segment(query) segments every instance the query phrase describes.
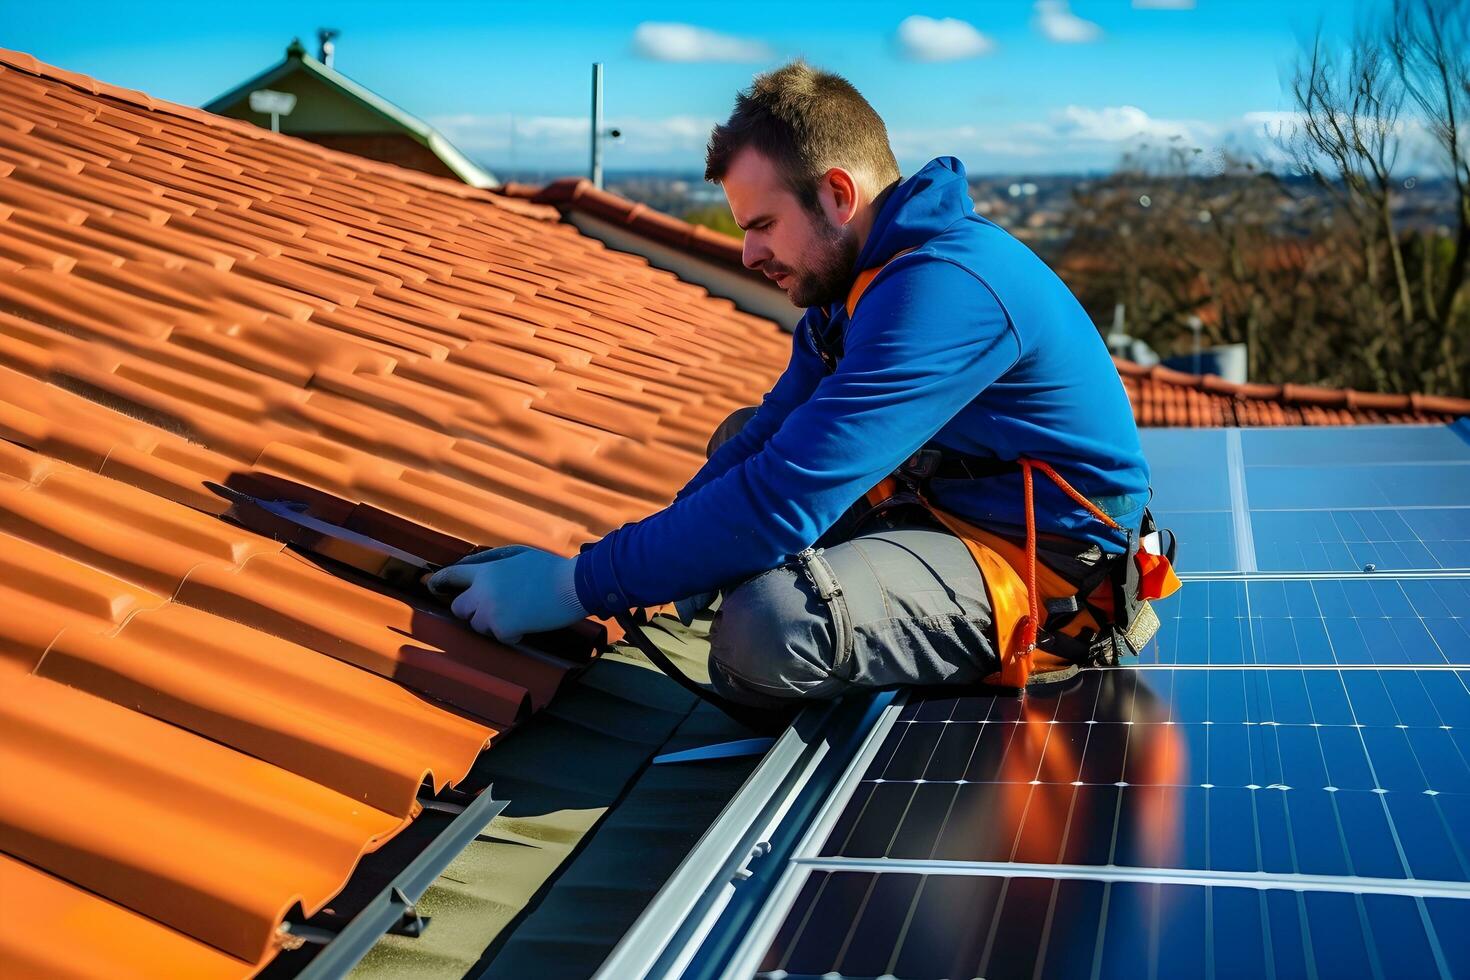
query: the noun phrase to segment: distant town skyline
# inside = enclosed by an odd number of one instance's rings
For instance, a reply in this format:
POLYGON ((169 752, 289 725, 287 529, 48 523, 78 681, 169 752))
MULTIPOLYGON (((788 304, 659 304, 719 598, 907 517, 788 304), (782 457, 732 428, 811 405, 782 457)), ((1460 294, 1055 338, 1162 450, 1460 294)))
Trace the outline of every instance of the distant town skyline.
POLYGON ((847 76, 884 117, 905 173, 937 155, 956 154, 974 174, 1075 173, 1111 169, 1123 151, 1143 140, 1269 153, 1270 131, 1292 117, 1283 85, 1302 40, 1322 25, 1330 34, 1343 29, 1356 5, 1318 0, 1018 0, 905 8, 876 3, 590 4, 256 2, 247 9, 166 0, 141 6, 63 1, 39 5, 0 0, 0 44, 51 63, 188 105, 203 104, 280 59, 293 36, 315 53, 317 27, 335 28, 337 70, 440 128, 462 151, 493 169, 547 175, 586 171, 591 63, 605 64, 605 121, 624 135, 606 146, 608 171, 647 170, 699 174, 709 128, 729 113, 735 94, 753 75, 798 56, 847 76))

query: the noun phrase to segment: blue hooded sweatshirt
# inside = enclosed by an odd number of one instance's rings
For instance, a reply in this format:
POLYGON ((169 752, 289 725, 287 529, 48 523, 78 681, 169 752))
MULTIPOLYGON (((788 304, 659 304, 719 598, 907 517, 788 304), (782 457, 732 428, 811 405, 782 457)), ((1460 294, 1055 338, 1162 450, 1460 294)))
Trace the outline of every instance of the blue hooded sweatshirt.
MULTIPOLYGON (((1125 528, 1138 528, 1149 491, 1149 472, 1124 388, 1098 331, 1067 287, 1035 254, 997 225, 974 211, 962 163, 942 156, 893 188, 882 204, 853 272, 887 264, 871 282, 850 321, 842 303, 808 309, 794 331, 790 362, 749 422, 710 458, 668 507, 584 547, 574 571, 578 598, 591 613, 605 617, 619 609, 655 605, 722 587, 778 565, 819 538, 857 499, 921 447, 1009 461, 1023 455, 1045 461, 1125 528), (835 371, 827 373, 818 346, 842 352, 835 371)), ((968 480, 934 480, 929 489, 934 504, 965 519, 1008 533, 1024 529, 1023 493, 1019 473, 968 480)), ((1079 507, 1042 475, 1034 489, 1038 531, 1094 542, 1111 554, 1123 551, 1127 540, 1079 507)))

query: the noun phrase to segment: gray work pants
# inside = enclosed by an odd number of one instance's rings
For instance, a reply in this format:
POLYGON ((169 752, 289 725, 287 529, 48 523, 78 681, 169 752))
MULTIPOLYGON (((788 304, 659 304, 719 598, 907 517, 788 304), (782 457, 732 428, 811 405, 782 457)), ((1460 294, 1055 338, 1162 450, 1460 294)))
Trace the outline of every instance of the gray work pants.
MULTIPOLYGON (((715 690, 734 701, 769 707, 791 698, 834 698, 854 688, 975 683, 998 668, 990 603, 984 582, 966 545, 919 507, 904 508, 892 517, 857 521, 867 508, 860 501, 817 541, 814 548, 726 589, 711 628, 710 674, 715 690)), ((1080 545, 1067 551, 1042 550, 1049 562, 1074 573, 1083 572, 1101 557, 1097 546, 1080 545)), ((754 410, 743 408, 720 425, 710 442, 709 453, 738 431, 754 410)))

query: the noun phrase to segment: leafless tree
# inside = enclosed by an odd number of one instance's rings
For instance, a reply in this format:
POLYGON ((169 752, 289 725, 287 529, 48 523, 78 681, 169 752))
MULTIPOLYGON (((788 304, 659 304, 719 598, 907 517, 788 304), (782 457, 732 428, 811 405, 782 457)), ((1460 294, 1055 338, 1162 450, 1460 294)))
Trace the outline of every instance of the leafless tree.
POLYGON ((1059 259, 1060 270, 1101 324, 1109 321, 1116 302, 1126 306, 1128 331, 1165 353, 1182 353, 1196 316, 1209 343, 1246 342, 1252 379, 1342 385, 1379 390, 1465 394, 1470 375, 1470 134, 1470 0, 1396 0, 1386 13, 1368 14, 1350 38, 1340 43, 1320 34, 1305 47, 1288 88, 1297 111, 1276 139, 1296 175, 1274 173, 1263 161, 1226 154, 1214 157, 1180 142, 1128 153, 1115 173, 1080 190, 1069 215, 1074 237, 1059 259), (1415 171, 1447 174, 1453 227, 1400 228, 1405 180, 1415 171))
POLYGON ((1462 126, 1470 96, 1470 50, 1466 44, 1470 7, 1466 0, 1396 0, 1387 16, 1370 15, 1343 49, 1319 33, 1301 59, 1290 86, 1299 121, 1279 138, 1298 171, 1311 176, 1337 203, 1355 247, 1368 294, 1355 334, 1356 352, 1378 388, 1462 391, 1466 380, 1467 326, 1461 300, 1470 248, 1470 163, 1462 126), (1457 194, 1457 229, 1442 242, 1433 231, 1422 231, 1412 241, 1395 226, 1394 207, 1405 160, 1449 171, 1457 194), (1413 245, 1419 281, 1417 290, 1405 251, 1413 245), (1425 160, 1425 138, 1433 145, 1425 160))

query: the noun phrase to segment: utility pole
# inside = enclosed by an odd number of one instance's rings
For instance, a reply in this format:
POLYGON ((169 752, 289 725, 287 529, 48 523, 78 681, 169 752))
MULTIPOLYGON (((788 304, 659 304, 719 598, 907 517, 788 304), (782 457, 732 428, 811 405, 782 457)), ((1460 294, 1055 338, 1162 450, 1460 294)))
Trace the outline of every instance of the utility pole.
POLYGON ((602 141, 603 91, 603 63, 594 63, 592 67, 592 101, 590 178, 595 188, 602 189, 603 185, 602 141))

